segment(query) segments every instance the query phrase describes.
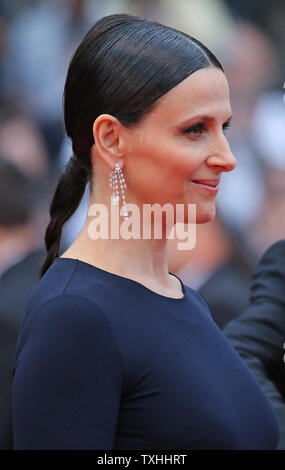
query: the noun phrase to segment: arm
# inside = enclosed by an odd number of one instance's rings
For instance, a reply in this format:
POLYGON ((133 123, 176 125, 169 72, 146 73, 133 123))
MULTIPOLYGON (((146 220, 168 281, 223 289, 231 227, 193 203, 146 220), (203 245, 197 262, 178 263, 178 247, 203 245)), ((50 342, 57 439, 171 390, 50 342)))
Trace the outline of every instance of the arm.
POLYGON ((48 301, 40 311, 36 311, 30 324, 27 340, 19 356, 15 371, 13 386, 13 411, 14 449, 112 449, 114 445, 124 374, 122 357, 113 337, 108 320, 98 307, 90 301, 77 295, 65 294, 48 301))
POLYGON ((246 363, 269 399, 279 422, 280 434, 278 449, 285 449, 285 374, 284 351, 285 331, 285 239, 274 244, 265 252, 253 273, 251 288, 250 305, 242 315, 228 323, 222 331, 246 363))

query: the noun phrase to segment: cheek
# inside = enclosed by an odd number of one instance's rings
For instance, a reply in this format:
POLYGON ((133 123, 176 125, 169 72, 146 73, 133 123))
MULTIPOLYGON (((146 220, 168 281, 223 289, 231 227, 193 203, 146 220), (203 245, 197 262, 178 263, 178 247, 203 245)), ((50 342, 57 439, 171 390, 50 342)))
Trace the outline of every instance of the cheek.
POLYGON ((191 180, 194 175, 198 174, 199 168, 203 165, 205 160, 203 151, 200 149, 187 147, 183 146, 181 149, 177 150, 173 150, 171 162, 171 172, 177 176, 180 179, 184 181, 191 180))
POLYGON ((167 162, 170 156, 167 152, 166 146, 158 144, 157 140, 154 142, 150 142, 146 141, 138 142, 133 150, 133 154, 129 156, 127 164, 129 176, 129 189, 134 192, 139 199, 145 201, 145 203, 151 203, 159 200, 164 187, 167 187, 167 182, 170 176, 170 172, 167 169, 167 162))
POLYGON ((128 167, 132 176, 133 190, 140 193, 140 196, 147 200, 147 197, 157 199, 178 198, 183 197, 186 187, 188 193, 189 188, 185 184, 197 171, 203 163, 204 159, 203 157, 204 153, 201 144, 185 141, 176 136, 175 137, 160 133, 159 137, 153 132, 145 136, 141 136, 136 141, 129 159, 128 167))
POLYGON ((192 141, 184 135, 182 136, 177 134, 161 140, 163 141, 162 146, 166 154, 168 155, 169 167, 174 173, 185 179, 186 178, 197 170, 204 163, 206 152, 206 144, 200 140, 192 141))

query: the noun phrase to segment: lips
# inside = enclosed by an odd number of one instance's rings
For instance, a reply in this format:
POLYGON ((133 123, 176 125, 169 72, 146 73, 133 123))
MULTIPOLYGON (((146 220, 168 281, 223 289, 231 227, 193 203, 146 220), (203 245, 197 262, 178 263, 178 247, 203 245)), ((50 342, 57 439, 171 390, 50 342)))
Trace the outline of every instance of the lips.
POLYGON ((191 181, 197 184, 201 184, 207 186, 213 187, 214 188, 218 186, 219 182, 219 180, 217 179, 201 179, 197 180, 193 180, 191 181))

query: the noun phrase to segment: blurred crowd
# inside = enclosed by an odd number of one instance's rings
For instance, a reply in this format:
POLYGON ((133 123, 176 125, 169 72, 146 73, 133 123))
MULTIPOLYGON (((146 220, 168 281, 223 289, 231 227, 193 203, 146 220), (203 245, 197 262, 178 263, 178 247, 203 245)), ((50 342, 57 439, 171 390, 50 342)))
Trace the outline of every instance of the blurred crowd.
MULTIPOLYGON (((223 65, 229 82, 233 115, 232 126, 226 133, 238 164, 234 171, 223 176, 217 198, 217 217, 210 223, 197 226, 197 246, 188 252, 178 251, 176 240, 169 240, 169 268, 187 284, 198 290, 208 303, 217 325, 222 328, 233 318, 237 317, 247 306, 251 273, 262 253, 274 242, 285 237, 285 142, 284 121, 285 113, 284 90, 285 2, 281 0, 248 0, 244 2, 234 0, 76 0, 1 0, 0 5, 0 343, 4 353, 0 355, 0 380, 1 394, 9 401, 11 384, 7 380, 13 355, 13 343, 16 339, 25 303, 39 276, 39 270, 44 258, 44 234, 49 218, 49 205, 58 177, 71 155, 71 145, 65 136, 62 107, 62 96, 67 67, 72 54, 86 32, 100 17, 113 13, 128 13, 148 17, 182 30, 200 40, 213 51, 223 65)), ((79 208, 64 229, 61 250, 65 250, 81 229, 89 206, 87 189, 79 208)), ((10 448, 11 436, 7 430, 11 423, 10 409, 1 398, 0 448, 10 448)))

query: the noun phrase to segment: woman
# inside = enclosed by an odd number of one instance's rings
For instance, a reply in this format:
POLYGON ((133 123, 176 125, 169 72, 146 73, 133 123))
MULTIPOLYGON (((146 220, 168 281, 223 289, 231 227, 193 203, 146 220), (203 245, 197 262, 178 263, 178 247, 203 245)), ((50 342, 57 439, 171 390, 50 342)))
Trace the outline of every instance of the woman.
MULTIPOLYGON (((169 221, 162 220, 162 237, 127 238, 122 236, 95 237, 93 225, 96 203, 105 206, 108 216, 114 210, 111 202, 119 203, 121 220, 127 212, 126 202, 134 204, 139 210, 139 222, 145 222, 143 211, 146 204, 170 204, 174 209, 174 222, 190 223, 187 209, 178 214, 177 204, 195 204, 197 224, 211 221, 215 214, 215 197, 222 172, 230 171, 237 165, 224 133, 231 119, 228 84, 221 65, 209 50, 195 38, 155 22, 123 13, 102 17, 86 35, 73 57, 68 70, 64 94, 64 111, 66 130, 72 142, 74 154, 58 183, 50 208, 51 219, 46 232, 47 255, 42 271, 42 277, 29 299, 16 351, 13 399, 14 449, 275 449, 278 441, 278 425, 270 403, 245 364, 215 324, 204 300, 192 289, 167 270, 167 236, 171 228, 169 221), (88 181, 90 185, 90 211, 82 230, 67 250, 59 257, 60 238, 63 225, 75 213, 88 181)), ((148 229, 157 222, 151 219, 148 229)))

